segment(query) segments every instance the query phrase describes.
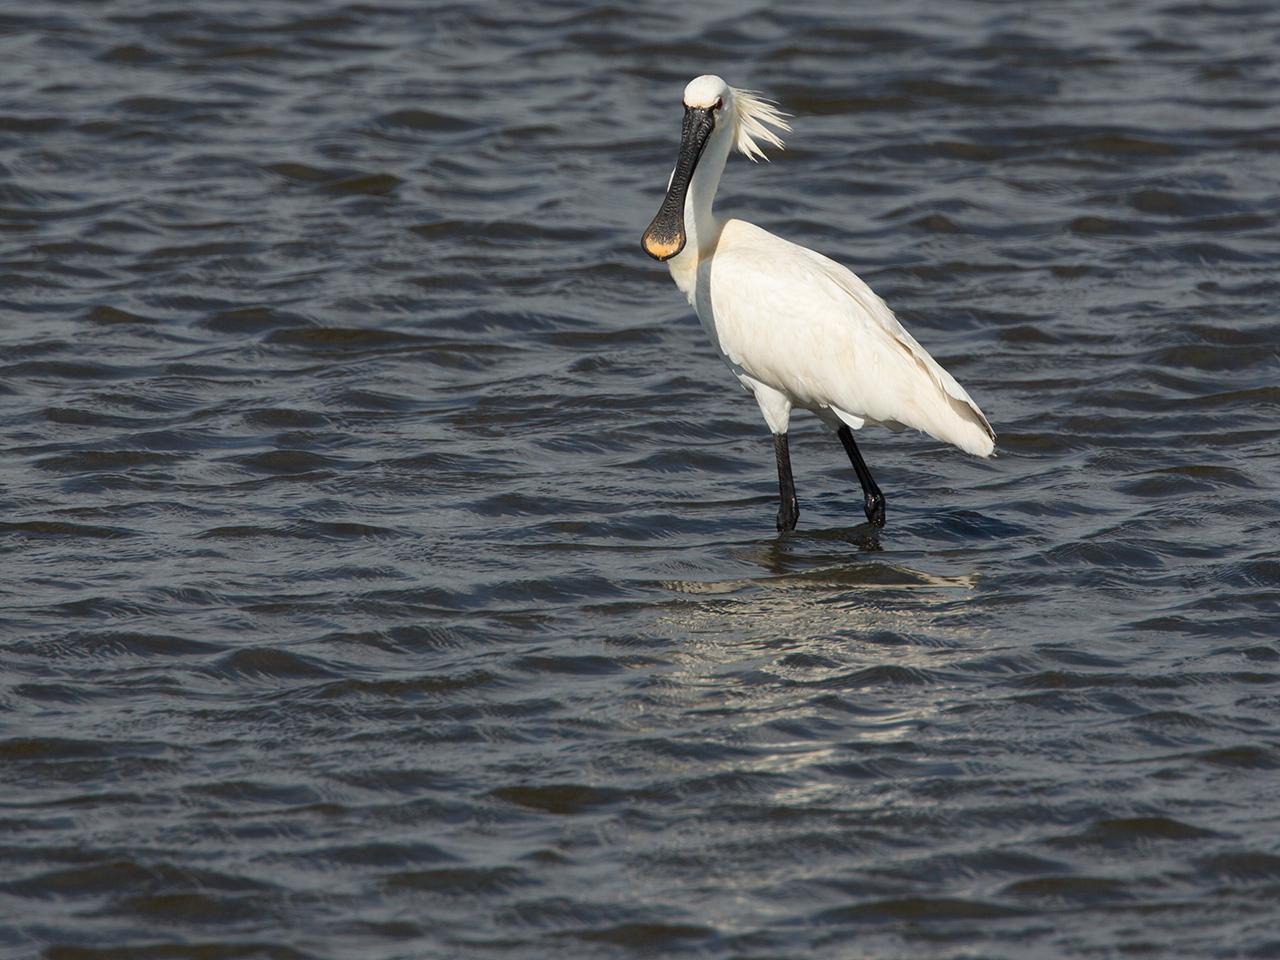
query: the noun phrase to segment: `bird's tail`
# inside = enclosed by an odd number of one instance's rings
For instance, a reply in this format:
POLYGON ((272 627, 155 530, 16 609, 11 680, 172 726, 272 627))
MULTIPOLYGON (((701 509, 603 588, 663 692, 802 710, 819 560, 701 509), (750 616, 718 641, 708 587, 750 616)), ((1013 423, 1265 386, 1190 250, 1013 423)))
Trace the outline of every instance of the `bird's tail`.
POLYGON ((979 408, 968 397, 962 400, 947 393, 947 397, 950 415, 942 414, 933 419, 943 422, 930 425, 925 431, 942 441, 951 443, 968 453, 982 457, 993 456, 995 434, 979 408))
POLYGON ((949 443, 968 453, 985 458, 993 455, 995 434, 985 416, 963 387, 912 338, 901 344, 910 360, 936 392, 925 389, 903 398, 907 403, 893 416, 898 425, 917 429, 943 442, 949 443))

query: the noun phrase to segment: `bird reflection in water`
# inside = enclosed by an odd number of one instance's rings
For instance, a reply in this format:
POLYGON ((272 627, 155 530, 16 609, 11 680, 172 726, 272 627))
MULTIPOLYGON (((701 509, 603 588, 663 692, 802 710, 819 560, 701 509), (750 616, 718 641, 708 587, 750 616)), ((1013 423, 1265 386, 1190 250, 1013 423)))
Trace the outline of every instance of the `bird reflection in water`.
POLYGON ((852 540, 869 553, 881 550, 874 533, 862 527, 851 530, 818 531, 799 537, 792 535, 751 544, 737 550, 738 559, 763 570, 759 575, 717 580, 667 580, 665 588, 690 597, 706 597, 706 602, 681 606, 679 614, 664 616, 663 621, 692 634, 715 633, 723 640, 754 638, 767 641, 790 637, 792 650, 801 637, 827 642, 836 634, 850 639, 862 634, 916 630, 924 626, 922 619, 930 620, 929 630, 937 630, 936 617, 975 587, 979 579, 975 573, 937 574, 879 557, 849 561, 848 544, 852 540))
POLYGON ((667 581, 664 585, 684 598, 666 608, 655 626, 681 637, 661 697, 646 701, 646 723, 669 733, 674 730, 697 760, 673 759, 665 775, 673 780, 758 777, 756 799, 777 809, 846 808, 860 803, 844 780, 825 773, 832 764, 864 763, 874 743, 893 751, 930 729, 946 706, 941 673, 987 641, 965 614, 978 579, 974 573, 943 575, 884 560, 883 554, 848 561, 849 531, 831 531, 752 544, 738 553, 761 572, 736 579, 667 581), (725 727, 732 728, 731 751, 723 739, 725 727))

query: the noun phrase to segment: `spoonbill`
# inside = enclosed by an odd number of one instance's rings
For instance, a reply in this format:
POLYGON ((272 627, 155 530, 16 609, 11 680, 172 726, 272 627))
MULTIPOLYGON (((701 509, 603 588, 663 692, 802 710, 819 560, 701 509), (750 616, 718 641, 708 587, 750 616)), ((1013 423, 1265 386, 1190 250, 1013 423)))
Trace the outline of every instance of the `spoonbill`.
POLYGON ((775 105, 753 92, 731 87, 716 75, 702 75, 689 82, 683 93, 684 116, 679 154, 662 205, 641 238, 646 254, 668 265, 676 286, 685 294, 714 345, 743 386, 752 393, 773 436, 781 503, 777 516, 778 531, 794 530, 799 515, 787 439, 791 409, 810 410, 837 433, 863 489, 865 514, 873 528, 885 525, 885 500, 852 434, 869 423, 900 431, 909 426, 981 458, 993 455, 995 433, 965 389, 907 332, 886 304, 854 272, 824 256, 740 219, 720 220, 711 208, 727 158, 734 147, 753 161, 765 156, 761 144, 784 146, 776 131, 791 128, 775 105))

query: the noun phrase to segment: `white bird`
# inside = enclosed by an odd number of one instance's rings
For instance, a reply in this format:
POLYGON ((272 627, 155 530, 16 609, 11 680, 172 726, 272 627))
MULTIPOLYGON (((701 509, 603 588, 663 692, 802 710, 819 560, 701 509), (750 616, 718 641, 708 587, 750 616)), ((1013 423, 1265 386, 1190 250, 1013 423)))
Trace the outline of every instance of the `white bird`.
POLYGON ((791 468, 787 434, 792 407, 810 410, 837 432, 863 487, 866 517, 873 527, 884 526, 885 500, 854 442, 852 431, 873 423, 897 430, 912 427, 982 458, 993 454, 995 434, 986 418, 961 385, 907 332, 884 302, 851 270, 809 249, 780 238, 746 221, 717 218, 711 206, 732 147, 754 160, 765 155, 759 143, 784 146, 774 129, 789 130, 784 113, 752 92, 730 87, 718 76, 704 74, 685 86, 681 149, 661 208, 643 235, 642 246, 652 258, 667 262, 677 287, 686 295, 712 342, 741 383, 752 392, 773 435, 781 503, 776 521, 779 531, 794 529, 799 514, 791 468))

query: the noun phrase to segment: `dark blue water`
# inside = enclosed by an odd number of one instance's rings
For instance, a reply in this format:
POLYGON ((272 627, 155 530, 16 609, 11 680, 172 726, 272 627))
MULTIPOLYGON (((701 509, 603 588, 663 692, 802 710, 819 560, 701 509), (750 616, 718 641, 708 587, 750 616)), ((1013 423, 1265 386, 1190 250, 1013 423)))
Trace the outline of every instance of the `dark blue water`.
POLYGON ((0 14, 0 957, 51 960, 407 960, 411 958, 1280 957, 1280 439, 1280 279, 1280 12, 1265 2, 746 4, 137 2, 11 5, 0 14), (684 83, 705 71, 768 93, 796 116, 788 150, 766 166, 731 160, 718 206, 843 261, 867 280, 980 403, 999 433, 998 458, 978 461, 914 433, 863 432, 859 441, 889 499, 889 524, 877 540, 862 523, 861 494, 838 443, 803 414, 791 431, 802 526, 779 538, 772 446, 754 405, 720 364, 666 273, 638 249, 676 155, 684 83))

